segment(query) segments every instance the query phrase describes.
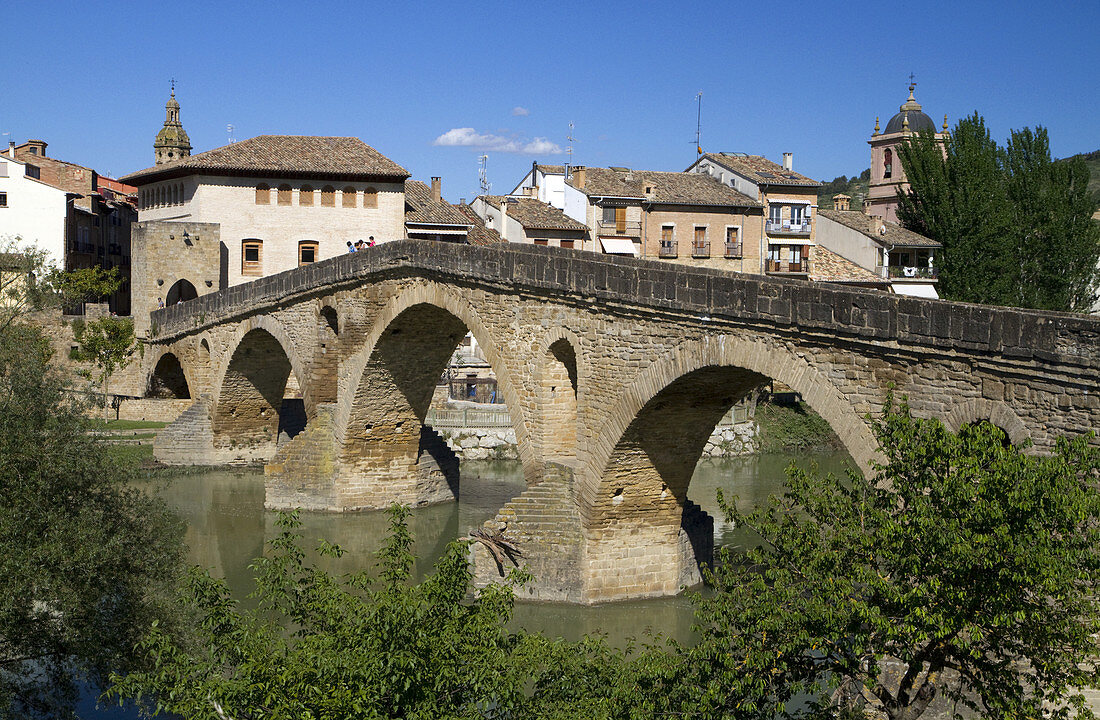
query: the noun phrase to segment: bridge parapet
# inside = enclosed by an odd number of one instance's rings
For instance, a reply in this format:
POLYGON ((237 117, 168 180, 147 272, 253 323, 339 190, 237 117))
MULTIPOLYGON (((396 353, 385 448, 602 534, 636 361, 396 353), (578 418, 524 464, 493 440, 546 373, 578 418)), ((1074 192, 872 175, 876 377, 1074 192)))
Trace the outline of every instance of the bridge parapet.
POLYGON ((867 342, 889 341, 932 349, 974 351, 997 354, 1015 360, 1030 359, 1100 369, 1100 319, 1088 316, 938 301, 828 285, 789 278, 759 277, 647 260, 605 256, 577 250, 530 246, 481 247, 437 242, 401 241, 384 244, 363 252, 350 253, 216 292, 151 313, 153 342, 166 342, 222 323, 314 295, 405 274, 433 277, 460 285, 472 284, 555 298, 556 302, 581 304, 602 303, 649 312, 669 312, 769 326, 844 335, 867 342))

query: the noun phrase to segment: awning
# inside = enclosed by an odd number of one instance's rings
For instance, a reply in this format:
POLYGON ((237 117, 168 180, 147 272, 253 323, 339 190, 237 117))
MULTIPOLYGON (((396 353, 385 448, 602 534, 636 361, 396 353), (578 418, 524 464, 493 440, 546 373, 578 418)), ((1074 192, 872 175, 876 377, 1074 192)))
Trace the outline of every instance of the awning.
POLYGON ((638 253, 635 244, 630 238, 612 237, 600 237, 600 241, 605 254, 627 255, 637 257, 638 253))
POLYGON ((891 283, 891 289, 897 294, 927 298, 938 299, 938 295, 934 284, 930 283, 891 283))

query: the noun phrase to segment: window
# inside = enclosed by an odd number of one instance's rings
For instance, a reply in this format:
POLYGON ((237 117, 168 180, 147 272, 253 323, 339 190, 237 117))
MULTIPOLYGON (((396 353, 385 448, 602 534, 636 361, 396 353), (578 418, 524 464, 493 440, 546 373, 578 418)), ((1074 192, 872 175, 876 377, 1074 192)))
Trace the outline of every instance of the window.
POLYGON ((774 244, 768 244, 767 260, 770 262, 774 262, 778 263, 781 259, 781 248, 782 246, 774 244))
POLYGON ((694 246, 697 248, 704 248, 707 243, 707 226, 696 226, 694 229, 694 246))
POLYGON ((255 194, 256 192, 255 203, 259 205, 265 205, 270 204, 270 188, 267 184, 261 183, 256 186, 255 194))
POLYGON ((292 204, 292 189, 290 185, 284 183, 279 186, 277 192, 277 204, 281 206, 288 206, 292 204))
POLYGON ((791 205, 791 222, 792 226, 798 226, 803 224, 806 206, 800 205, 791 205))
POLYGON ((262 240, 256 239, 247 239, 242 242, 242 275, 258 276, 262 275, 262 240))
POLYGON ((790 261, 792 265, 801 262, 803 255, 801 246, 790 246, 789 250, 790 256, 790 261))
POLYGON ((772 223, 779 224, 782 219, 782 205, 771 204, 769 207, 769 222, 772 223))
POLYGON ((612 207, 602 207, 602 218, 603 222, 608 224, 616 222, 616 208, 612 207))
POLYGON ((884 178, 890 179, 892 176, 893 154, 891 148, 886 148, 884 155, 884 178))
POLYGON ((659 257, 676 257, 676 244, 674 234, 674 225, 663 225, 661 229, 659 253, 659 257))
POLYGON ((535 238, 532 242, 536 245, 544 246, 548 246, 548 239, 544 238, 535 238))
POLYGON ((318 258, 318 243, 315 241, 305 240, 299 242, 299 266, 315 263, 318 258))
POLYGON ((561 239, 560 242, 560 247, 564 248, 568 248, 570 249, 574 248, 574 240, 570 239, 561 239))
POLYGON ((363 205, 364 208, 378 208, 378 192, 374 187, 369 187, 364 190, 363 205))
POLYGON ((303 185, 299 191, 299 205, 304 206, 314 206, 314 191, 311 185, 303 185))
POLYGON ((8 206, 7 199, 7 192, 0 192, 0 208, 5 208, 8 206))
POLYGON ((321 189, 321 206, 330 207, 335 207, 335 190, 332 186, 326 185, 321 189))
POLYGON ((353 208, 357 206, 357 192, 355 188, 347 185, 342 192, 342 207, 348 208, 349 207, 353 208))
POLYGON ((740 228, 736 227, 726 227, 725 252, 726 258, 738 258, 742 256, 742 250, 740 240, 740 228))

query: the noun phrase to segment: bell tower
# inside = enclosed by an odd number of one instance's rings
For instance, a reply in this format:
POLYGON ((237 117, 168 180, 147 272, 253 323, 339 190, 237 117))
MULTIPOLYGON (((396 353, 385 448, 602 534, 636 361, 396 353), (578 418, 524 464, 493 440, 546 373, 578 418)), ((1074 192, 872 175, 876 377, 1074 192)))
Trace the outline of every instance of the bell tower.
POLYGON ((180 106, 174 95, 174 83, 173 81, 170 97, 166 105, 166 117, 163 127, 157 135, 154 144, 155 164, 159 165, 191 156, 191 147, 188 135, 184 130, 180 121, 180 106))

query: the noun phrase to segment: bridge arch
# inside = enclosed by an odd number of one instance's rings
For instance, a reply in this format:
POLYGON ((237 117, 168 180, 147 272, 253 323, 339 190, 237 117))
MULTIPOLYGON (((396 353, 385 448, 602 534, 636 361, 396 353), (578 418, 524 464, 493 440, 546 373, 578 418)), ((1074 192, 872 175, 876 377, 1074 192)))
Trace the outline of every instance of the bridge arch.
POLYGON ((301 362, 289 337, 278 321, 268 316, 257 316, 240 323, 228 345, 219 365, 211 412, 213 445, 218 452, 232 454, 232 459, 249 461, 269 458, 274 452, 281 435, 292 437, 304 428, 306 416, 311 409, 305 365, 301 362), (302 390, 303 400, 300 406, 295 403, 284 403, 284 396, 291 374, 302 390))
POLYGON ((539 413, 531 419, 532 433, 540 455, 544 459, 571 464, 578 455, 578 446, 583 434, 579 430, 579 399, 585 395, 582 384, 583 356, 578 338, 572 331, 559 326, 546 333, 529 361, 534 365, 532 375, 534 379, 539 413))
POLYGON ((1032 438, 1026 426, 1016 413, 1005 403, 984 398, 973 398, 957 404, 942 418, 947 429, 957 433, 966 425, 987 421, 1003 430, 1012 444, 1018 446, 1024 444, 1032 438))
POLYGON ((508 406, 524 466, 529 465, 524 407, 513 379, 513 371, 500 352, 498 342, 471 304, 454 289, 428 281, 412 285, 393 298, 375 320, 359 351, 346 362, 341 376, 335 424, 343 473, 370 487, 383 480, 392 485, 394 478, 416 478, 412 468, 421 446, 421 429, 435 389, 450 357, 467 331, 473 334, 496 375, 498 390, 508 406))
POLYGON ((151 363, 151 369, 146 378, 146 396, 153 398, 191 399, 195 390, 195 385, 190 373, 180 360, 177 354, 170 349, 165 348, 151 363))
POLYGON ((606 425, 593 442, 578 495, 581 513, 589 524, 606 523, 644 509, 657 498, 661 512, 676 513, 685 501, 687 485, 707 439, 718 421, 740 397, 769 378, 787 384, 829 423, 862 471, 869 473, 877 446, 870 428, 833 384, 796 353, 764 342, 724 334, 681 343, 667 358, 649 366, 631 383, 608 413, 606 425), (654 436, 661 428, 677 427, 675 438, 654 436), (630 491, 628 479, 646 478, 640 487, 630 491), (663 445, 668 451, 655 451, 663 445))

